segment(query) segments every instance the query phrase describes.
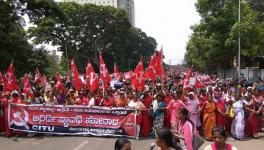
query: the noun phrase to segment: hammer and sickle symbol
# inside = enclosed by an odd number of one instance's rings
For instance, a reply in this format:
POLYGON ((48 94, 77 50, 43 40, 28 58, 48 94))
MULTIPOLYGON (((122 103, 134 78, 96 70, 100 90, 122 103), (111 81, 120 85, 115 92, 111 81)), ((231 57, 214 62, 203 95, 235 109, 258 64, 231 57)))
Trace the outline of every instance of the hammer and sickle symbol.
POLYGON ((13 114, 14 120, 13 118, 10 124, 11 126, 11 124, 15 124, 17 126, 24 126, 28 131, 29 127, 27 124, 28 119, 29 119, 27 111, 25 111, 25 110, 21 108, 24 114, 24 119, 21 115, 23 114, 19 111, 17 111, 13 114))

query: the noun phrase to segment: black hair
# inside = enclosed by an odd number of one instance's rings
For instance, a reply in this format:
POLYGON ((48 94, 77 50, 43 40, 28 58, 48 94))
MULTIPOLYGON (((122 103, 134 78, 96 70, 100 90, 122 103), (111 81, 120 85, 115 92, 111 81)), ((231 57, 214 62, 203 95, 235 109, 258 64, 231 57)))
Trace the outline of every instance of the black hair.
POLYGON ((187 109, 183 108, 181 110, 180 108, 179 114, 181 114, 185 116, 184 120, 182 121, 184 122, 189 121, 194 128, 194 124, 188 117, 188 113, 189 113, 187 109))
POLYGON ((219 134, 225 138, 227 137, 227 136, 224 128, 218 127, 216 127, 212 129, 212 135, 214 135, 214 133, 221 133, 219 134))
POLYGON ((159 138, 164 141, 167 146, 170 147, 174 147, 173 140, 173 136, 172 132, 168 129, 166 128, 164 128, 157 131, 157 133, 158 138, 159 138))
POLYGON ((125 144, 130 143, 132 143, 126 138, 120 138, 116 140, 114 150, 121 150, 125 144))

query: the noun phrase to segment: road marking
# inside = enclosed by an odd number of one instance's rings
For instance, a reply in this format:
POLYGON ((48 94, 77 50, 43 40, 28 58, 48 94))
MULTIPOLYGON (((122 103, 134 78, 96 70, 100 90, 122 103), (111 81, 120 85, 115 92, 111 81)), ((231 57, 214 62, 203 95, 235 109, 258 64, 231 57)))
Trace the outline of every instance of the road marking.
POLYGON ((88 141, 83 141, 83 142, 78 145, 78 146, 73 149, 74 150, 79 150, 85 146, 85 145, 89 143, 88 141))

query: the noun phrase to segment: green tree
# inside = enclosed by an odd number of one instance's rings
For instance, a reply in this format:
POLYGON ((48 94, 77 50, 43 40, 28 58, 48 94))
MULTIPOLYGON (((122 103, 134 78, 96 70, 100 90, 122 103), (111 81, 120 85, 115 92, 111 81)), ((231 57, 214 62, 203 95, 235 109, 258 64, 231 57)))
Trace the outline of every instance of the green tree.
POLYGON ((201 20, 199 24, 192 26, 193 33, 190 40, 187 44, 187 51, 185 57, 189 64, 194 64, 198 69, 205 70, 210 70, 215 71, 217 68, 224 69, 232 68, 237 56, 238 44, 239 30, 241 37, 241 51, 242 57, 252 57, 256 56, 263 51, 262 46, 263 32, 263 28, 258 21, 257 17, 258 13, 252 9, 247 1, 241 1, 241 9, 242 7, 241 16, 241 21, 239 25, 238 20, 238 1, 226 0, 198 0, 196 4, 196 8, 201 17, 201 20))
POLYGON ((12 61, 13 60, 16 70, 17 76, 19 77, 25 74, 24 73, 33 71, 37 65, 41 69, 47 65, 45 60, 45 52, 41 50, 34 50, 34 48, 28 41, 24 28, 25 22, 22 16, 26 13, 30 16, 31 21, 33 21, 33 18, 41 18, 47 15, 52 15, 55 8, 48 8, 55 3, 51 0, 6 0, 4 1, 0 1, 0 58, 1 62, 0 67, 3 72, 5 72, 7 68, 12 61), (40 13, 34 13, 37 9, 40 13), (50 3, 50 5, 45 5, 46 3, 50 3), (36 7, 34 8, 30 6, 36 7))
MULTIPOLYGON (((35 44, 52 43, 50 44, 58 46, 59 50, 63 52, 63 57, 66 59, 74 59, 82 72, 84 72, 88 60, 94 64, 98 64, 98 55, 101 51, 106 61, 107 66, 111 72, 114 61, 118 62, 119 67, 123 70, 128 67, 127 61, 131 55, 137 53, 135 56, 139 61, 140 56, 145 56, 149 57, 156 47, 156 42, 154 38, 149 37, 143 32, 141 30, 132 28, 129 22, 125 11, 120 9, 116 9, 112 7, 98 6, 91 4, 80 5, 76 3, 59 3, 59 7, 63 13, 65 17, 58 17, 50 16, 42 18, 38 23, 36 23, 37 26, 29 29, 30 37, 32 37, 35 44)), ((97 69, 97 66, 93 66, 97 69)))

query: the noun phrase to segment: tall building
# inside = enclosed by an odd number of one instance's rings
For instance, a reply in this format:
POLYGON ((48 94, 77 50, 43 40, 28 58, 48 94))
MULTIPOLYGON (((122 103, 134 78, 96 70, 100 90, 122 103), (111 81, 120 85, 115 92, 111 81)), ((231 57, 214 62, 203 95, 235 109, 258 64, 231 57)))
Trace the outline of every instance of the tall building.
POLYGON ((129 20, 133 27, 134 25, 135 27, 135 18, 134 5, 134 1, 132 0, 63 0, 63 2, 75 2, 81 4, 89 3, 97 5, 110 6, 117 8, 119 8, 125 10, 127 12, 129 20))
POLYGON ((134 25, 135 27, 135 18, 134 5, 134 1, 132 0, 117 0, 117 8, 119 8, 123 9, 127 12, 129 20, 133 27, 134 25))

